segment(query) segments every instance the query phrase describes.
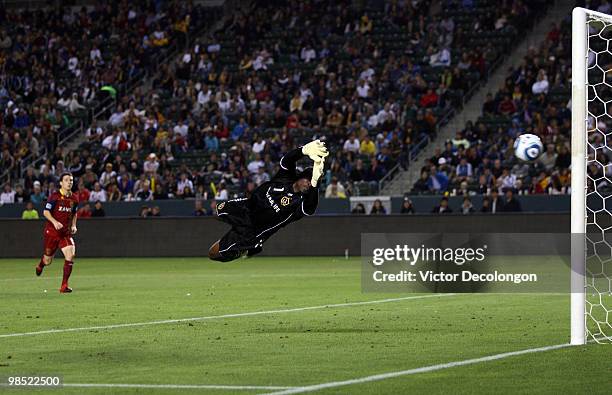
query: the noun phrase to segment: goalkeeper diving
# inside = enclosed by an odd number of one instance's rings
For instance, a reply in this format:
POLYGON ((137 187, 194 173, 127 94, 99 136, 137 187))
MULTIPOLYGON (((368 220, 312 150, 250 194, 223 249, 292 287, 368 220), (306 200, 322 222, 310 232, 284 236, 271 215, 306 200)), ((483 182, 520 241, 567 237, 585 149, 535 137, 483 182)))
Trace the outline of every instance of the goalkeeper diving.
POLYGON ((329 154, 323 142, 316 140, 285 154, 280 160, 278 172, 270 181, 262 184, 254 190, 251 197, 228 200, 217 205, 217 214, 218 218, 233 227, 221 238, 210 247, 209 254, 210 259, 225 262, 234 260, 244 255, 252 256, 262 251, 263 243, 281 228, 306 216, 314 214, 318 205, 319 193, 318 186, 319 180, 323 173, 325 159, 329 154), (306 156, 313 160, 313 166, 299 172, 295 169, 297 162, 306 156))

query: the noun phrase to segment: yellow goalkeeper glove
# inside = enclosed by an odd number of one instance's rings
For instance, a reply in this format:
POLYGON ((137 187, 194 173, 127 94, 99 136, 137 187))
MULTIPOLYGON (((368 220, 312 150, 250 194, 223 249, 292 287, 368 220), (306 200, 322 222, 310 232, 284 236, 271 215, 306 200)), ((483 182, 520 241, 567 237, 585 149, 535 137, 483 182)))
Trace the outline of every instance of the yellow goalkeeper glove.
POLYGON ((319 159, 321 160, 316 160, 314 163, 312 177, 311 182, 312 187, 316 187, 319 180, 323 173, 325 161, 324 159, 319 159))
POLYGON ((302 153, 310 157, 315 162, 324 158, 329 154, 326 147, 324 143, 319 140, 315 140, 307 144, 302 147, 302 153))

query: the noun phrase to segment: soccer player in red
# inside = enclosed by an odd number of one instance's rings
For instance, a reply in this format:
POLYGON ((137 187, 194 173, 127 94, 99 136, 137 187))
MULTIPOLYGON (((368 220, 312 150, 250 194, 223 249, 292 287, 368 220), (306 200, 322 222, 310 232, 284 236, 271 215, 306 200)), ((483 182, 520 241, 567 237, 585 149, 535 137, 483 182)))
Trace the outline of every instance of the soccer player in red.
POLYGON ((44 254, 36 268, 36 275, 40 277, 45 266, 50 265, 58 248, 61 250, 65 258, 63 270, 63 278, 60 290, 61 293, 69 293, 73 291, 68 285, 68 280, 72 271, 73 261, 75 254, 75 244, 72 237, 77 231, 76 223, 77 219, 78 199, 76 195, 72 193, 73 177, 70 173, 63 173, 60 177, 60 190, 52 193, 47 202, 43 211, 43 215, 47 220, 44 230, 44 254))

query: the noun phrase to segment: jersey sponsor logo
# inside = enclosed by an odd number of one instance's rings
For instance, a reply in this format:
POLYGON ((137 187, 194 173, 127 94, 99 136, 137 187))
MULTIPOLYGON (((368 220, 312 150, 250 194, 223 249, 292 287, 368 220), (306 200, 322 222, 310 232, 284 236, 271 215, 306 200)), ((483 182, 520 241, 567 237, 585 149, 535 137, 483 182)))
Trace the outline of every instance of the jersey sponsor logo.
POLYGON ((291 198, 287 196, 283 196, 280 202, 282 206, 289 206, 287 205, 291 204, 291 198))
POLYGON ((70 207, 60 206, 59 208, 58 206, 58 211, 61 212, 71 212, 72 210, 72 208, 70 207))
POLYGON ((273 190, 277 192, 280 192, 284 191, 284 187, 280 188, 273 188, 273 190))
POLYGON ((280 208, 274 201, 269 193, 270 192, 270 188, 269 187, 266 193, 266 198, 267 198, 270 205, 277 213, 280 212, 280 208))

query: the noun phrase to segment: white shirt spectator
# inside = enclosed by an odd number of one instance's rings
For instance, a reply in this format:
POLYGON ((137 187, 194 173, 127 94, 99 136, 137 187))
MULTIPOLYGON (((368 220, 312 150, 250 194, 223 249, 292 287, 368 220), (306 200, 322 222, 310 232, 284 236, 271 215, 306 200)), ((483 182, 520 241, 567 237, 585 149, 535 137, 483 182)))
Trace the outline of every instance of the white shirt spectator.
POLYGON ((363 85, 358 85, 356 91, 357 89, 357 93, 360 98, 368 98, 370 89, 371 89, 369 85, 367 83, 363 85))
POLYGON ((449 49, 445 48, 444 48, 438 52, 435 53, 430 56, 430 65, 435 67, 438 66, 442 66, 446 67, 450 66, 451 62, 451 54, 449 49))
POLYGON ((344 186, 340 183, 339 182, 335 184, 331 183, 326 187, 325 196, 327 198, 331 198, 336 197, 333 193, 334 185, 337 189, 337 195, 341 195, 345 196, 346 194, 344 186))
POLYGON ((368 67, 368 68, 360 73, 360 79, 366 80, 367 81, 371 81, 375 73, 374 69, 370 67, 368 67))
POLYGON ((316 58, 316 54, 315 50, 311 47, 305 47, 301 49, 300 57, 304 62, 308 63, 316 58))
POLYGON ((194 191, 193 183, 191 180, 187 179, 183 180, 179 180, 177 183, 177 191, 180 195, 181 194, 183 193, 185 188, 188 187, 189 187, 191 191, 194 191))
POLYGON ((313 97, 313 95, 311 89, 307 88, 300 88, 300 97, 303 103, 307 101, 309 97, 313 97))
POLYGON ((223 189, 218 190, 216 195, 215 196, 215 200, 228 200, 228 196, 229 197, 227 189, 223 188, 223 189))
POLYGON ((375 127, 379 124, 379 120, 377 114, 374 114, 369 117, 367 122, 369 127, 375 127))
POLYGON ((549 83, 546 77, 544 77, 544 78, 540 80, 535 82, 532 86, 532 92, 537 95, 543 93, 547 94, 549 87, 549 83))
POLYGON ((157 160, 151 160, 149 159, 145 161, 143 165, 143 169, 145 173, 156 173, 158 168, 159 168, 159 164, 157 160))
POLYGON ((517 179, 516 175, 515 175, 511 173, 509 174, 501 177, 501 186, 502 190, 511 188, 515 188, 517 179))
POLYGON ((379 123, 383 123, 386 121, 390 121, 394 119, 395 119, 395 113, 391 110, 387 110, 384 108, 378 112, 377 117, 377 122, 379 123))
POLYGON ((90 50, 90 59, 95 62, 96 61, 102 61, 101 52, 97 47, 95 47, 90 50))
POLYGON ((252 174, 257 173, 259 168, 265 166, 265 163, 261 160, 252 160, 247 166, 248 171, 252 174))
POLYGON ((260 153, 265 149, 266 141, 267 140, 263 140, 260 142, 255 142, 253 145, 252 149, 254 153, 260 153))
POLYGON ((212 93, 209 88, 205 93, 204 90, 203 90, 198 93, 198 97, 197 99, 199 104, 203 105, 207 104, 211 99, 212 93))
POLYGON ((110 151, 116 151, 118 147, 119 141, 120 143, 120 138, 119 134, 112 134, 108 136, 102 141, 102 146, 110 151))
POLYGON ((8 204, 15 203, 15 196, 16 192, 15 191, 11 189, 10 191, 3 191, 0 195, 0 204, 8 204))
POLYGON ((124 113, 122 112, 117 111, 113 113, 109 119, 109 123, 113 126, 116 127, 122 124, 123 122, 124 113))
POLYGON ((98 136, 102 135, 103 133, 103 131, 101 127, 97 127, 95 128, 89 127, 86 131, 86 136, 88 139, 95 135, 98 136))
POLYGON ((74 56, 72 56, 68 61, 68 69, 73 72, 75 72, 77 68, 78 64, 78 58, 74 56))
POLYGON ((357 153, 359 152, 360 144, 359 140, 356 138, 352 138, 354 139, 347 139, 344 144, 342 149, 346 152, 352 152, 357 153))
POLYGON ((173 129, 174 133, 181 135, 182 137, 186 137, 188 134, 189 127, 185 124, 181 124, 183 125, 176 125, 173 129))
POLYGON ((111 170, 110 172, 106 171, 103 172, 100 177, 99 181, 102 186, 105 187, 111 182, 111 179, 117 175, 116 172, 111 170))
POLYGON ((102 202, 106 202, 107 198, 106 192, 103 188, 99 191, 95 191, 95 190, 90 192, 90 196, 89 201, 92 202, 100 201, 102 202))

